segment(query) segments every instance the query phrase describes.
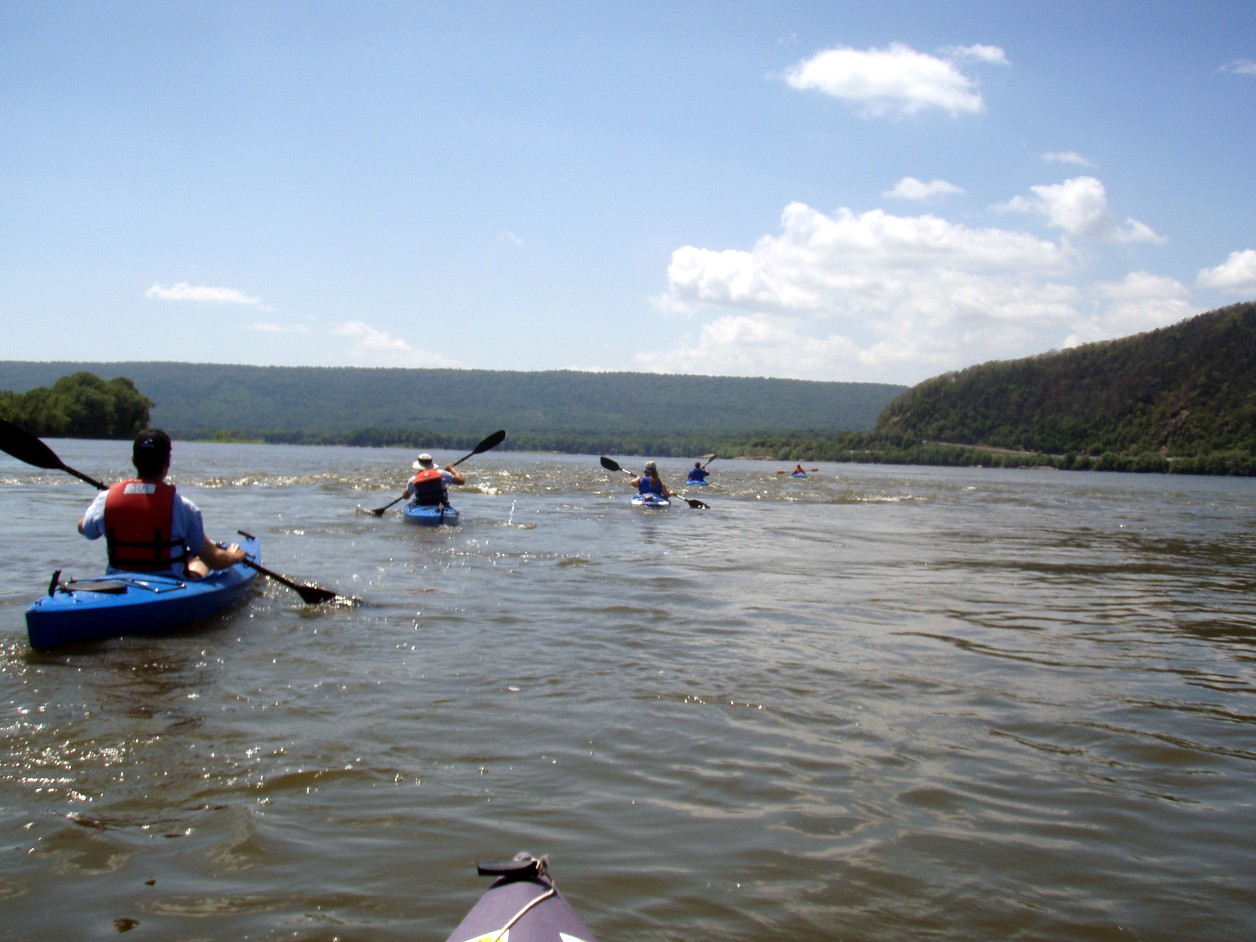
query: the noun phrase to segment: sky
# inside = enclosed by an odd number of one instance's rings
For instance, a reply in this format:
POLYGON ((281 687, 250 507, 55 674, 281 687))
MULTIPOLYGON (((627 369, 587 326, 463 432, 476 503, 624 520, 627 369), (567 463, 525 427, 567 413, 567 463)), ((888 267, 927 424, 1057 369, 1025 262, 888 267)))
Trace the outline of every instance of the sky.
POLYGON ((1256 296, 1256 5, 1249 0, 686 2, 270 2, 0 1, 0 359, 653 372, 911 384, 952 370, 1132 335, 1256 296))

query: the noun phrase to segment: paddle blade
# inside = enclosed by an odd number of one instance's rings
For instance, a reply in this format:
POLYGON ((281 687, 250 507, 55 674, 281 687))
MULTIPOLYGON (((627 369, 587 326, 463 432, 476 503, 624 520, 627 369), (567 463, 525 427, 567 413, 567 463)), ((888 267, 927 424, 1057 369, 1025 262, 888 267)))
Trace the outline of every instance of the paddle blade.
POLYGON ((334 600, 338 597, 336 592, 311 584, 298 583, 247 558, 242 563, 261 574, 281 583, 297 592, 304 602, 308 604, 320 604, 334 600))
POLYGON ((455 467, 474 455, 480 454, 493 448, 500 444, 505 438, 506 434, 505 430, 499 430, 481 441, 471 452, 454 462, 452 466, 455 467))
POLYGON ((106 490, 107 486, 85 474, 67 466, 42 440, 21 428, 0 418, 0 448, 17 459, 33 466, 49 470, 60 470, 70 474, 94 486, 99 490, 106 490))
POLYGON ((617 462, 607 457, 603 456, 600 459, 601 466, 605 469, 611 471, 625 471, 617 462))
POLYGON ((63 466, 61 460, 38 438, 6 420, 0 419, 0 448, 18 460, 35 467, 52 470, 61 470, 63 466))
POLYGON ((313 585, 305 584, 296 587, 296 590, 303 601, 309 604, 320 604, 331 601, 337 598, 337 592, 313 585))
POLYGON ((475 447, 471 453, 473 455, 480 454, 498 446, 506 437, 506 430, 498 430, 483 440, 475 447))
POLYGON ((382 507, 370 510, 369 513, 377 517, 382 517, 385 512, 394 505, 405 498, 408 495, 404 494, 382 507))

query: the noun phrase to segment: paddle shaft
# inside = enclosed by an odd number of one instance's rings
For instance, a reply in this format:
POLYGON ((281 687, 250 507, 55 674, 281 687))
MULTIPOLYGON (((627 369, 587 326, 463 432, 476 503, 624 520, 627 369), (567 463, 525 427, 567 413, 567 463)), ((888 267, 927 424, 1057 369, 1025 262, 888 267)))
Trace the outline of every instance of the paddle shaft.
POLYGON ((244 565, 296 591, 307 604, 318 604, 335 599, 338 596, 336 592, 314 585, 298 583, 257 563, 247 557, 241 561, 244 565))

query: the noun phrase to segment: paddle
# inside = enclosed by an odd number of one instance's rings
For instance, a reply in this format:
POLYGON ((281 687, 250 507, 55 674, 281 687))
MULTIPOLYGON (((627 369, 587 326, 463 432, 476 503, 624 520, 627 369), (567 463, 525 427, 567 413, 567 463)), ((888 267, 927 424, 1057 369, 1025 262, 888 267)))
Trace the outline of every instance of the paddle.
MULTIPOLYGON (((298 583, 251 560, 246 557, 242 562, 246 566, 296 591, 306 604, 319 604, 337 599, 339 597, 336 592, 311 584, 298 583)), ((354 599, 346 599, 346 601, 354 602, 354 599)))
MULTIPOLYGON (((17 459, 33 466, 51 470, 61 470, 73 475, 101 490, 108 490, 106 485, 65 465, 47 445, 34 435, 0 418, 0 448, 17 459)), ((297 583, 246 558, 243 564, 297 591, 305 602, 315 604, 330 601, 338 596, 335 592, 315 586, 297 583)))
MULTIPOLYGON (((498 430, 481 441, 471 452, 454 462, 451 467, 455 467, 471 457, 494 448, 502 442, 506 436, 505 430, 498 430)), ((387 509, 404 499, 408 496, 404 492, 401 496, 382 507, 368 511, 377 517, 381 517, 387 509)))
POLYGON ((84 474, 64 464, 54 452, 40 439, 7 421, 0 419, 0 448, 20 461, 43 469, 64 471, 94 486, 99 490, 106 490, 107 486, 84 474))
MULTIPOLYGON (((633 472, 623 468, 616 462, 607 457, 603 456, 599 459, 602 467, 610 471, 620 471, 633 477, 633 472)), ((691 508, 698 509, 709 509, 709 505, 699 500, 687 498, 679 494, 673 494, 673 496, 685 501, 691 508)))

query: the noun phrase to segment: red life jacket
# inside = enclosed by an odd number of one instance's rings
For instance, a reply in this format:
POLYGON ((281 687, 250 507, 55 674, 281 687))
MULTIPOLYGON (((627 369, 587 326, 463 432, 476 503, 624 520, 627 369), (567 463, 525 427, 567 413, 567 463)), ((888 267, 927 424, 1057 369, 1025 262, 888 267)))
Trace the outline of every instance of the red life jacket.
POLYGON ((447 493, 441 470, 435 469, 426 469, 413 476, 412 483, 415 503, 426 506, 442 505, 448 503, 447 493))
POLYGON ((128 480, 111 485, 106 496, 104 518, 109 564, 116 569, 150 571, 171 569, 189 557, 184 539, 173 539, 172 524, 175 487, 165 482, 155 484, 138 480, 128 480))

